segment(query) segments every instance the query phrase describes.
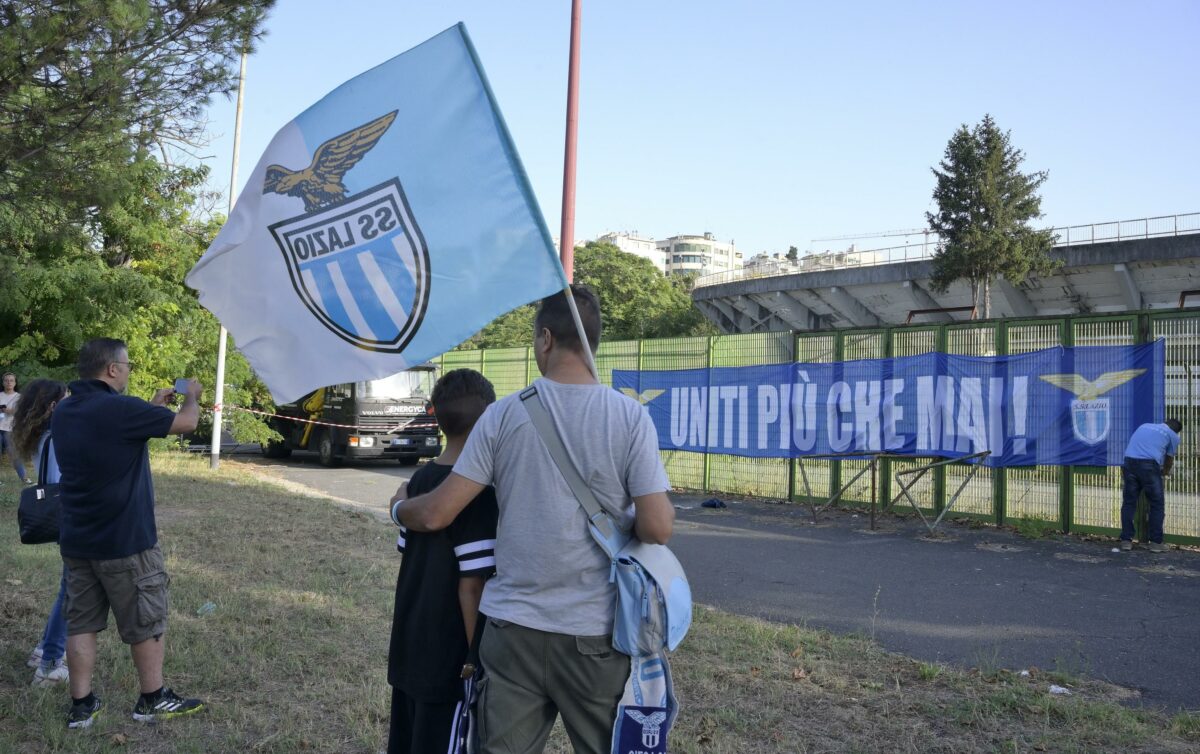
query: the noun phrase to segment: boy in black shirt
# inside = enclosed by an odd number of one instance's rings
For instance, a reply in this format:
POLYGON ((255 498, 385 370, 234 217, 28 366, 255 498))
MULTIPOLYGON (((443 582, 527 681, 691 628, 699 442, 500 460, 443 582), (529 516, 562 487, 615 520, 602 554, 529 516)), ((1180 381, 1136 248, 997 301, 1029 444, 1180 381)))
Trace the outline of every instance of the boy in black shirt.
MULTIPOLYGON (((495 571, 494 549, 498 511, 494 491, 489 487, 469 504, 448 527, 433 533, 408 532, 402 525, 397 545, 403 557, 397 583, 387 678, 393 689, 388 753, 393 754, 422 754, 447 751, 457 709, 462 700, 461 672, 479 615, 478 611, 485 578, 495 571)), ((394 511, 401 497, 425 493, 436 487, 449 475, 476 421, 496 398, 492 384, 478 372, 460 368, 446 374, 435 384, 431 400, 439 425, 446 438, 445 452, 418 470, 392 500, 392 519, 399 525, 394 511)))

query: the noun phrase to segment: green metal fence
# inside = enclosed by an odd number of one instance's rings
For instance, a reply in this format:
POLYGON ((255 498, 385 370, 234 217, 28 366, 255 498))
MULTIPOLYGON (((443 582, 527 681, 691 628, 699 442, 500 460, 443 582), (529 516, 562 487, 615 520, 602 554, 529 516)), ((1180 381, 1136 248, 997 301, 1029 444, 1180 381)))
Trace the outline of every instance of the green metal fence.
MULTIPOLYGON (((1061 529, 1068 519, 1062 491, 1065 469, 1055 466, 1037 466, 997 470, 1003 477, 1004 518, 1009 524, 1024 519, 1031 519, 1049 522, 1061 529)), ((1064 323, 1060 320, 1009 321, 1004 328, 1006 339, 1006 352, 1010 354, 1022 354, 1063 344, 1064 323)), ((1039 441, 1049 444, 1058 442, 1058 436, 1049 436, 1039 441)))
MULTIPOLYGON (((840 462, 821 459, 811 460, 796 460, 792 486, 792 499, 803 501, 824 501, 840 487, 840 462)), ((795 348, 795 360, 804 363, 827 363, 839 360, 840 339, 834 334, 802 334, 797 337, 795 348)))
MULTIPOLYGON (((778 332, 604 343, 596 358, 601 380, 610 385, 612 369, 666 370, 795 362, 816 363, 917 355, 937 350, 964 355, 1018 354, 1060 345, 1126 345, 1162 338, 1166 341, 1166 415, 1179 417, 1185 425, 1180 453, 1167 490, 1166 534, 1170 542, 1200 544, 1200 371, 1200 311, 1164 311, 1101 316, 1020 319, 804 333, 778 332)), ((951 514, 1004 524, 1034 518, 1063 531, 1119 533, 1120 471, 1117 467, 1036 467, 980 469, 961 494, 951 514)), ((663 460, 674 487, 709 494, 747 495, 794 501, 822 501, 866 464, 858 460, 767 459, 678 451, 662 451, 663 460)), ((539 374, 531 348, 447 352, 440 360, 443 369, 469 367, 482 371, 494 384, 499 397, 517 391, 539 374)), ((895 496, 894 472, 926 461, 887 458, 874 481, 866 474, 841 496, 843 503, 852 504, 887 503, 895 496)), ((965 464, 952 464, 929 473, 909 492, 925 512, 937 513, 968 473, 965 464)))
MULTIPOLYGON (((891 356, 898 357, 919 355, 944 348, 945 332, 942 328, 924 326, 906 328, 894 331, 891 337, 891 356)), ((944 486, 944 469, 938 468, 921 476, 907 492, 924 513, 934 514, 944 486)), ((900 489, 891 490, 895 472, 925 464, 929 459, 891 459, 883 462, 880 473, 884 483, 884 500, 893 499, 900 489)), ((907 498, 901 497, 896 507, 900 509, 907 507, 907 498)))

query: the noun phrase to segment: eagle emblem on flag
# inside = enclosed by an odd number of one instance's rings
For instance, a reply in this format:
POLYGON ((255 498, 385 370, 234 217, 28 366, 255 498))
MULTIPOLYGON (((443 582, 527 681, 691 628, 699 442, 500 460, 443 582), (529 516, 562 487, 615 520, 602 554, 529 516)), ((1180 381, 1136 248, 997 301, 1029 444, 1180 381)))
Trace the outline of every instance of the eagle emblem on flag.
POLYGON ((397 112, 393 111, 372 121, 326 141, 316 151, 310 165, 302 169, 293 170, 277 164, 268 165, 265 172, 263 193, 276 193, 301 198, 304 202, 306 212, 311 212, 342 200, 347 192, 342 180, 345 174, 373 148, 395 119, 397 112))

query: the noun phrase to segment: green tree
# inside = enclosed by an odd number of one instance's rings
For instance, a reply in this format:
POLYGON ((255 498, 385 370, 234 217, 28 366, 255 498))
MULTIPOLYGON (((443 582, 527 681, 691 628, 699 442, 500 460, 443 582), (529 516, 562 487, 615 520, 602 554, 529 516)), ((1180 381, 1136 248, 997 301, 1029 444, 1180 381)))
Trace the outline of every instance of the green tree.
MULTIPOLYGON (((26 378, 44 376, 72 379, 77 348, 90 337, 111 336, 126 340, 138 366, 131 380, 131 392, 144 395, 180 376, 197 376, 211 388, 218 325, 181 281, 214 236, 218 224, 196 217, 205 170, 169 165, 166 155, 196 143, 203 126, 199 116, 209 97, 236 86, 233 67, 240 52, 258 35, 271 0, 32 0, 0 4, 0 250, 0 362, 26 378)), ((252 404, 263 391, 240 356, 231 357, 227 372, 229 403, 252 404)), ((247 438, 262 434, 266 427, 245 415, 234 417, 235 430, 247 438)))
POLYGON ((798 248, 793 245, 789 247, 786 256, 787 259, 792 262, 797 262, 799 258, 798 248))
POLYGON ((27 224, 42 220, 42 234, 51 229, 75 231, 88 212, 128 190, 126 167, 141 151, 194 145, 203 130, 202 113, 212 94, 227 93, 237 84, 233 69, 242 50, 255 39, 274 0, 29 0, 0 4, 0 204, 19 207, 27 224))
MULTIPOLYGON (((6 295, 0 296, 0 360, 26 379, 43 375, 65 380, 75 379, 74 361, 79 347, 91 337, 108 336, 125 339, 137 368, 131 377, 130 392, 144 397, 182 376, 198 376, 211 397, 218 324, 183 284, 183 278, 210 243, 220 225, 219 221, 197 219, 192 212, 206 176, 206 169, 170 168, 147 156, 128 167, 131 193, 95 211, 93 229, 99 246, 35 246, 17 256, 0 257, 0 275, 6 295)), ((267 394, 241 355, 231 351, 226 374, 228 405, 263 405, 267 394)), ((236 437, 247 441, 265 438, 265 426, 252 415, 236 411, 225 414, 236 437)))
POLYGON ((595 291, 601 303, 604 316, 604 339, 609 341, 628 340, 707 334, 713 329, 693 304, 690 293, 695 278, 668 279, 647 259, 623 252, 613 244, 592 241, 575 250, 575 281, 589 285, 595 291))
POLYGON ((536 304, 527 304, 498 317, 473 336, 459 346, 456 350, 465 350, 522 347, 530 345, 533 333, 533 323, 536 310, 536 304))
MULTIPOLYGON (((691 295, 696 276, 666 277, 647 259, 623 252, 615 245, 593 241, 575 249, 575 282, 586 284, 594 290, 601 303, 604 317, 603 341, 611 341, 713 334, 716 330, 693 304, 691 295)), ((536 304, 530 304, 516 309, 498 318, 462 344, 458 349, 471 349, 527 346, 531 341, 536 304)))
POLYGON ((982 306, 984 319, 990 316, 990 282, 999 275, 1012 284, 1021 284, 1030 274, 1047 275, 1055 266, 1048 253, 1053 244, 1051 231, 1030 228, 1029 222, 1041 218, 1041 199, 1037 191, 1047 178, 1047 172, 1021 173, 1024 153, 1011 144, 1009 132, 1000 130, 989 114, 972 129, 963 124, 950 139, 939 167, 932 169, 937 179, 933 195, 938 211, 925 214, 930 228, 939 234, 940 245, 933 258, 932 288, 943 293, 956 280, 967 280, 975 306, 982 306))
POLYGON ((658 330, 659 334, 653 337, 682 337, 715 335, 719 332, 715 325, 703 315, 692 299, 692 292, 699 274, 694 272, 668 277, 672 289, 669 300, 671 305, 660 319, 658 330))

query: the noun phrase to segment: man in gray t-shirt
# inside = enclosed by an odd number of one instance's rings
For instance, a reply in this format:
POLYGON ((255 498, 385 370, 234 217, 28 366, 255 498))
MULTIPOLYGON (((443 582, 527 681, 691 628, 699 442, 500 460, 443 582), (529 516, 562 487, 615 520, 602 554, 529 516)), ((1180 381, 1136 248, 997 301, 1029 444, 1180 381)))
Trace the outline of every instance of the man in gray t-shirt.
MULTIPOLYGON (((610 647, 616 589, 609 582, 610 562, 590 536, 583 510, 545 448, 516 393, 490 406, 476 425, 451 475, 432 493, 408 500, 393 498, 400 521, 419 532, 444 528, 485 486, 494 485, 500 509, 495 550, 497 574, 486 585, 480 611, 489 617, 480 655, 489 678, 482 696, 480 727, 484 751, 540 751, 559 712, 576 752, 608 752, 616 708, 628 676, 630 659, 610 647)), ((558 294, 542 301, 535 322, 534 351, 543 378, 534 382, 576 467, 616 522, 649 543, 666 543, 672 532, 674 511, 666 492, 670 486, 659 455, 656 430, 639 403, 595 382, 564 295, 558 294)), ((600 310, 594 295, 582 286, 571 287, 592 352, 599 344, 600 310)))

